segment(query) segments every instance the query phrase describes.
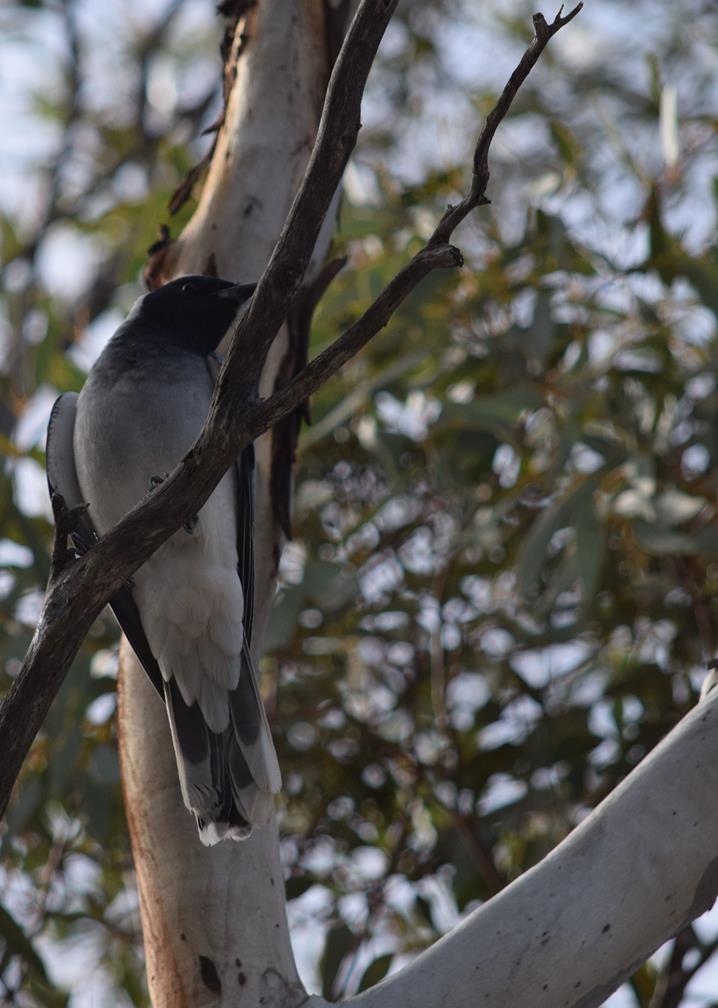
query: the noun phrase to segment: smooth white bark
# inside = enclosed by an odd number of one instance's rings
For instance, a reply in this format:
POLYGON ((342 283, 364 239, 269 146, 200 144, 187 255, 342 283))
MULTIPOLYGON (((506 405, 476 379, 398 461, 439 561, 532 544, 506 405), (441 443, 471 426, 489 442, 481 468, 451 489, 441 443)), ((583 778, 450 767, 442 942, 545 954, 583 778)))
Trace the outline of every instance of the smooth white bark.
MULTIPOLYGON (((611 795, 542 862, 468 917, 463 923, 398 973, 350 1001, 353 1008, 479 1008, 597 1008, 659 945, 712 906, 718 892, 718 690, 697 706, 611 795)), ((313 997, 308 1004, 317 1008, 327 1003, 313 997)))
MULTIPOLYGON (((255 832, 251 839, 242 843, 225 842, 210 850, 201 846, 193 820, 181 801, 166 713, 127 645, 121 649, 118 728, 125 800, 139 888, 150 992, 154 1008, 217 1008, 239 1004, 283 1008, 300 1003, 306 995, 298 979, 289 941, 276 823, 255 832)), ((196 213, 163 260, 164 278, 215 268, 218 274, 242 282, 258 278, 276 240, 305 167, 319 120, 328 73, 323 0, 263 0, 249 12, 245 32, 247 39, 208 176, 196 213)), ((257 488, 255 650, 259 650, 273 592, 281 542, 270 499, 271 434, 257 444, 257 488)), ((263 393, 270 390, 288 342, 282 333, 273 346, 263 378, 263 393)), ((331 229, 324 229, 315 258, 321 261, 328 245, 331 229)))

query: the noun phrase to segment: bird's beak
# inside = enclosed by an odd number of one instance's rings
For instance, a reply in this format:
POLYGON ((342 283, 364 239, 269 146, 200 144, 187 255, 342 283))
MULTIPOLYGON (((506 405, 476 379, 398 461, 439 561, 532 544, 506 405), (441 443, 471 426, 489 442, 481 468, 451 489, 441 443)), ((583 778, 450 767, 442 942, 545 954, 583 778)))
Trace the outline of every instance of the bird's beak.
POLYGON ((216 292, 215 296, 219 298, 224 298, 232 300, 240 305, 249 300, 257 286, 254 282, 249 284, 238 284, 224 288, 216 292))

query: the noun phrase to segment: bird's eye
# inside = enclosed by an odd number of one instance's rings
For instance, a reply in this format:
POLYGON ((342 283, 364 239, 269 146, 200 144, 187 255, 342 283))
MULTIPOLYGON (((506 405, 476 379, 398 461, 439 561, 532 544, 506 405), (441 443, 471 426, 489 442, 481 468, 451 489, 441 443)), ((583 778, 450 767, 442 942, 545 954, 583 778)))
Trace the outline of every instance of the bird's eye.
POLYGON ((196 292, 197 288, 196 284, 192 282, 189 282, 182 285, 181 290, 184 293, 192 293, 196 292))

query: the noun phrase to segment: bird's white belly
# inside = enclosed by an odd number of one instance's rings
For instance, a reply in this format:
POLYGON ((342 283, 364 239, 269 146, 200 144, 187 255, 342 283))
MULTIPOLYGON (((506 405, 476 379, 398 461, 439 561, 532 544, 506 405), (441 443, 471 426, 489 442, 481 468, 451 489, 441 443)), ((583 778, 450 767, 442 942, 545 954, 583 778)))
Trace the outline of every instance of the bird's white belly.
MULTIPOLYGON (((243 641, 243 594, 238 572, 235 473, 227 472, 194 521, 177 532, 135 573, 133 594, 141 615, 144 631, 165 679, 175 676, 186 704, 198 701, 210 728, 222 732, 228 723, 227 691, 237 687, 243 641)), ((152 481, 168 476, 196 439, 207 412, 211 394, 210 377, 199 368, 184 381, 160 384, 156 381, 119 381, 106 391, 99 409, 97 395, 84 402, 80 395, 75 432, 75 456, 79 485, 85 500, 89 502, 91 520, 101 535, 115 525, 135 504, 150 492, 152 481)))

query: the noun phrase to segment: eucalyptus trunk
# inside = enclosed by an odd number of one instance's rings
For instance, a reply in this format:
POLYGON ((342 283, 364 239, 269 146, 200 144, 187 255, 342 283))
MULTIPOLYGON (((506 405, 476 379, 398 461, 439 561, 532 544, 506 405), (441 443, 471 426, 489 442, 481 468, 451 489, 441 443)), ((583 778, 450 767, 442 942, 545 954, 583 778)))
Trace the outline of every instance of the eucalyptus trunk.
MULTIPOLYGON (((119 741, 124 794, 139 890, 149 989, 154 1008, 194 1008, 243 1004, 274 1006, 296 1004, 306 996, 299 982, 289 942, 276 822, 258 830, 244 843, 224 842, 210 849, 201 846, 194 821, 182 804, 166 713, 126 642, 122 641, 119 682, 119 741)), ((224 75, 230 83, 224 116, 197 209, 183 233, 155 256, 148 270, 154 284, 188 272, 208 272, 239 281, 257 280, 269 257, 304 171, 317 129, 342 14, 323 0, 262 0, 238 20, 224 75)), ((257 445, 255 657, 259 654, 272 598, 288 506, 287 497, 293 435, 285 426, 264 436, 257 445)), ((263 372, 261 394, 266 394, 297 369, 286 325, 275 341, 263 372)), ((316 245, 312 273, 316 273, 328 247, 333 221, 328 221, 316 245)))

